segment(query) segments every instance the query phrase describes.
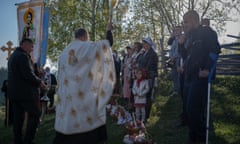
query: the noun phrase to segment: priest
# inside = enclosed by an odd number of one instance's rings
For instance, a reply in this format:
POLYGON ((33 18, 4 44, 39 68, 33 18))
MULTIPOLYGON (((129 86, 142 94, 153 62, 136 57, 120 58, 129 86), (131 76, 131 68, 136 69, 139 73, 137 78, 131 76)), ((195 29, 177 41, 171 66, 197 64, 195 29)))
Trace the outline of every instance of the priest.
POLYGON ((106 40, 101 40, 96 42, 88 41, 88 34, 86 30, 82 28, 75 30, 75 39, 65 48, 60 56, 59 61, 57 80, 58 82, 58 88, 57 92, 58 98, 56 106, 56 116, 55 125, 56 135, 54 140, 54 144, 61 144, 65 143, 72 144, 104 144, 107 139, 106 124, 106 115, 105 106, 109 100, 112 94, 115 81, 115 71, 111 48, 113 43, 112 28, 113 28, 111 19, 106 30, 107 31, 106 40))

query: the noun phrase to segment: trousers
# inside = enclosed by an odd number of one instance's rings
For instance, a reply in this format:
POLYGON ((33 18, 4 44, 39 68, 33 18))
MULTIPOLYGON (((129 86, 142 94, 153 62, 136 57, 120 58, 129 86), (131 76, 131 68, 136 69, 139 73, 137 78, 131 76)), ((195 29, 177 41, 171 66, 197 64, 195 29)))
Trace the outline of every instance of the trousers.
POLYGON ((37 104, 37 101, 13 101, 13 111, 14 109, 13 117, 14 115, 13 122, 13 126, 14 140, 14 144, 31 144, 34 138, 38 124, 39 124, 39 120, 41 113, 41 112, 37 104), (27 124, 24 138, 23 140, 22 133, 23 125, 25 117, 25 112, 27 112, 27 124))
POLYGON ((187 82, 185 80, 184 87, 184 111, 186 111, 187 119, 189 130, 189 138, 194 142, 204 142, 206 137, 206 114, 207 102, 208 82, 206 78, 202 78, 204 79, 198 79, 187 82))

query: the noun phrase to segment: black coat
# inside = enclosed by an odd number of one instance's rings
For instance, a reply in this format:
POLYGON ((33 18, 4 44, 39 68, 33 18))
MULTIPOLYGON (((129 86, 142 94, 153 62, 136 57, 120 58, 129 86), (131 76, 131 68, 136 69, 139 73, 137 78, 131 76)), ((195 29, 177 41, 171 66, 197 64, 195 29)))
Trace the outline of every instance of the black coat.
POLYGON ((41 79, 37 77, 34 73, 34 71, 30 56, 23 50, 20 47, 16 49, 11 56, 8 62, 8 94, 11 100, 14 101, 29 101, 36 100, 36 95, 34 95, 34 88, 38 87, 40 85, 41 81, 41 79))
POLYGON ((183 49, 186 49, 187 53, 187 57, 185 62, 184 65, 185 76, 185 80, 189 81, 192 80, 197 80, 199 77, 199 71, 205 69, 210 71, 214 64, 214 60, 210 57, 210 53, 212 53, 219 54, 220 50, 217 35, 212 29, 208 27, 204 27, 200 26, 190 32, 187 38, 187 43, 183 49))
POLYGON ((158 76, 158 57, 156 52, 151 48, 147 51, 147 53, 142 55, 142 57, 140 61, 140 68, 144 68, 146 70, 147 74, 147 78, 150 79, 155 79, 153 78, 158 76))

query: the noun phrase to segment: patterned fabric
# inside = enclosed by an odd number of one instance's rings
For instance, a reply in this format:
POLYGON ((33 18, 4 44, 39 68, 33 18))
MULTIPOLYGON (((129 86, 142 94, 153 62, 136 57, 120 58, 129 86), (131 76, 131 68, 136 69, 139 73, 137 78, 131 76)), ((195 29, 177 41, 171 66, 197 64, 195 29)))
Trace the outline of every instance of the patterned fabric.
POLYGON ((69 134, 80 133, 90 131, 106 123, 106 116, 105 105, 110 99, 115 81, 115 75, 114 62, 112 57, 112 53, 108 41, 90 42, 84 42, 79 40, 75 40, 68 45, 63 51, 61 55, 59 60, 58 83, 58 88, 57 92, 58 96, 58 99, 56 107, 56 116, 55 127, 56 131, 60 132, 64 134, 69 134))
POLYGON ((42 37, 47 37, 47 35, 42 36, 43 22, 43 15, 44 5, 43 1, 36 0, 32 1, 33 0, 26 2, 18 4, 16 5, 18 6, 17 10, 18 30, 18 39, 21 40, 24 38, 29 38, 33 40, 34 44, 33 48, 33 52, 31 53, 31 57, 34 63, 37 63, 39 60, 40 56, 40 52, 41 52, 43 47, 41 47, 42 39, 42 37))

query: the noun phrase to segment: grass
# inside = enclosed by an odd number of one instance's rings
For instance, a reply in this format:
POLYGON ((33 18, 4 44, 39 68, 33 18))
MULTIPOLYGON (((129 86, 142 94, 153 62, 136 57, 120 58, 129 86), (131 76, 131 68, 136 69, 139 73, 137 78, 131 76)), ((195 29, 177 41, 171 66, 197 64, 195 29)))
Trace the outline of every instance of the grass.
MULTIPOLYGON (((210 144, 240 144, 240 77, 238 76, 233 77, 229 76, 225 77, 219 77, 213 82, 211 90, 211 126, 209 138, 210 144)), ((171 83, 167 80, 161 80, 158 88, 156 92, 157 93, 155 101, 153 105, 151 116, 147 124, 147 129, 148 133, 157 144, 185 144, 187 140, 188 136, 188 129, 186 128, 177 129, 173 127, 175 121, 178 115, 181 111, 181 100, 180 96, 172 97, 168 97, 171 87, 171 83)), ((35 141, 38 144, 51 144, 53 140, 55 135, 54 128, 54 114, 49 114, 46 116, 46 120, 45 124, 40 126, 36 136, 35 141)), ((107 144, 122 144, 123 137, 126 133, 125 129, 121 126, 117 125, 115 120, 109 116, 107 120, 108 135, 108 139, 107 144)), ((12 132, 11 128, 5 128, 3 124, 4 116, 4 107, 0 105, 0 144, 11 144, 12 140, 12 132)))

